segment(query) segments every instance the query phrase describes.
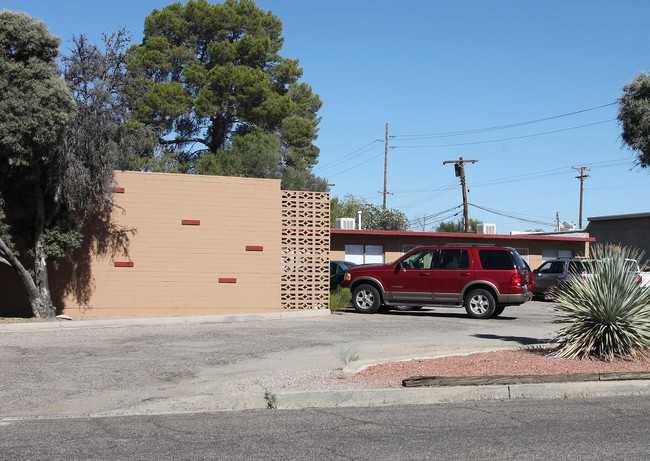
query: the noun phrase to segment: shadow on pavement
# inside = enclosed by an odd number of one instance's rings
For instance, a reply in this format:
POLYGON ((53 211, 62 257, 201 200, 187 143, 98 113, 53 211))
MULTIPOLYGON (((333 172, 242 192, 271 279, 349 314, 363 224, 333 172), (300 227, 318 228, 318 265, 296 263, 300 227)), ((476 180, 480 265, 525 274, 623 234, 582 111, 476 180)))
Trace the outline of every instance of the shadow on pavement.
POLYGON ((526 337, 518 336, 506 336, 490 334, 475 334, 471 336, 483 339, 496 339, 504 341, 512 342, 516 342, 525 345, 541 344, 540 343, 546 344, 552 342, 548 339, 543 339, 526 337))

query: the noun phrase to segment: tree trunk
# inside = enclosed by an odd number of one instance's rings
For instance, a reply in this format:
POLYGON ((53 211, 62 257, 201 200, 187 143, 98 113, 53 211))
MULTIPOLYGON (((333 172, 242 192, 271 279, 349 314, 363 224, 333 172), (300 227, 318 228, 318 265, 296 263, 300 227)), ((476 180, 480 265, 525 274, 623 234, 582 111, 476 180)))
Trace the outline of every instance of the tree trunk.
POLYGON ((34 282, 37 289, 37 296, 33 299, 28 292, 28 296, 34 315, 40 318, 50 318, 55 317, 55 310, 52 304, 47 268, 47 261, 42 239, 45 228, 45 209, 43 197, 39 186, 35 190, 36 208, 34 227, 34 282))
POLYGON ((45 308, 38 288, 32 277, 15 255, 7 246, 4 241, 0 238, 0 254, 7 260, 17 273, 23 283, 27 294, 28 300, 36 317, 51 317, 54 315, 54 311, 51 307, 48 312, 45 308))

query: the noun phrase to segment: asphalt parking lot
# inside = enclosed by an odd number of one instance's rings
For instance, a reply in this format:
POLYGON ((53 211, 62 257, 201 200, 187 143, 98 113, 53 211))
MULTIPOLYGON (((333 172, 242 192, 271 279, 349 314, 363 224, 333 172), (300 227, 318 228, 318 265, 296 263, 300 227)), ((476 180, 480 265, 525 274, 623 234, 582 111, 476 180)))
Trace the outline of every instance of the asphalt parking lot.
POLYGON ((420 311, 367 315, 347 311, 319 317, 243 322, 178 325, 155 325, 70 329, 50 331, 17 331, 0 333, 0 349, 4 352, 0 365, 0 415, 85 413, 158 399, 224 392, 261 392, 271 383, 279 383, 284 391, 305 383, 305 379, 317 391, 320 376, 343 367, 337 352, 343 349, 354 350, 359 354, 359 363, 374 363, 404 359, 510 348, 540 343, 551 338, 558 326, 553 324, 552 303, 530 302, 520 306, 507 308, 500 318, 485 320, 470 319, 461 308, 426 308, 420 311))

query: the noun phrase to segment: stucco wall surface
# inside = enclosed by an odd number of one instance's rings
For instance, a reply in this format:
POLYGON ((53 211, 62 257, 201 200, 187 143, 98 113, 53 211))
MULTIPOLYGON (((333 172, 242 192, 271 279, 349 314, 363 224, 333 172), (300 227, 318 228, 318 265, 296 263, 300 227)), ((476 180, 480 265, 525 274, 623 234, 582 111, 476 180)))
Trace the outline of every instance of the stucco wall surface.
POLYGON ((88 242, 87 247, 76 253, 71 266, 61 265, 55 273, 55 284, 67 284, 61 297, 65 313, 74 317, 120 316, 181 316, 268 312, 280 310, 281 248, 281 193, 279 180, 131 172, 116 172, 117 186, 114 195, 116 206, 110 228, 94 234, 105 236, 88 242), (125 246, 120 245, 119 235, 128 237, 125 246))

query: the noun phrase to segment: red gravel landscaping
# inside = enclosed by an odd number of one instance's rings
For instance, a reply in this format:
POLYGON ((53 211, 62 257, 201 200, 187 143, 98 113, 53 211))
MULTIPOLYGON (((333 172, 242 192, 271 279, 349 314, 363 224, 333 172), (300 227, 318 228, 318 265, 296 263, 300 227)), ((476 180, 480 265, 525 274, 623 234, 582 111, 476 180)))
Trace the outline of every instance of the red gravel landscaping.
POLYGON ((579 360, 548 357, 545 350, 508 350, 422 360, 414 360, 382 364, 369 367, 346 379, 351 383, 362 384, 366 387, 380 388, 389 387, 402 387, 402 380, 410 377, 423 376, 458 377, 479 376, 557 374, 578 373, 646 372, 650 372, 650 357, 646 356, 638 359, 618 358, 611 362, 588 359, 579 360))

